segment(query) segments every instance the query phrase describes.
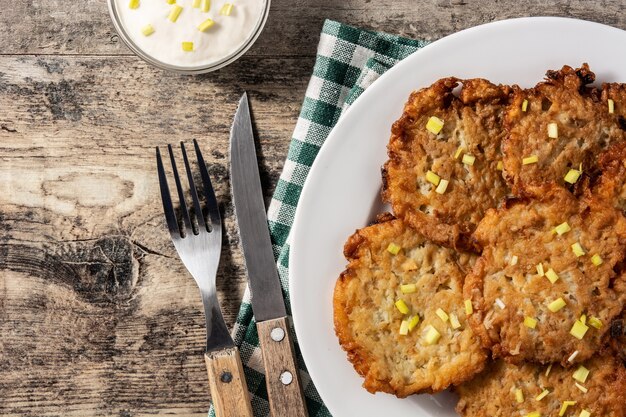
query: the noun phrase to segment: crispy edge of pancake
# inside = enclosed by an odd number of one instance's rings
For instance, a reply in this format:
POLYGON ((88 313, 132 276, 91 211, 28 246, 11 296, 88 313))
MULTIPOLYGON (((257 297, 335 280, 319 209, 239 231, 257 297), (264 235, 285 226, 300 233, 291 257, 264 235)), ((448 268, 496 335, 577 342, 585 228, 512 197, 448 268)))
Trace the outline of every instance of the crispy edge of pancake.
POLYGON ((461 396, 455 410, 463 417, 482 417, 486 415, 493 417, 508 417, 516 415, 525 415, 533 411, 538 411, 545 416, 557 415, 562 405, 562 401, 577 401, 578 406, 569 406, 567 416, 578 416, 583 406, 590 412, 592 416, 622 417, 626 416, 626 370, 609 350, 605 350, 584 364, 590 371, 590 376, 584 385, 590 390, 585 394, 575 386, 575 380, 570 376, 575 370, 563 368, 558 365, 553 366, 547 376, 547 366, 526 363, 520 365, 510 364, 501 360, 488 364, 485 371, 472 380, 455 388, 461 396), (542 390, 548 388, 551 396, 538 403, 535 398, 542 390), (516 402, 514 389, 521 389, 525 400, 520 404, 516 402), (560 400, 553 409, 545 410, 548 405, 555 403, 549 400, 555 396, 560 400), (601 372, 602 380, 597 382, 593 379, 597 372, 601 372), (540 382, 528 390, 528 385, 532 385, 537 378, 540 382), (598 414, 598 411, 606 412, 608 407, 612 414, 598 414), (604 410, 593 409, 600 402, 604 410), (591 400, 584 401, 587 395, 593 396, 591 400), (525 414, 519 414, 520 410, 525 410, 525 414))
MULTIPOLYGON (((395 388, 388 381, 375 378, 370 372, 372 360, 368 351, 353 338, 350 329, 350 319, 345 309, 346 291, 347 280, 350 276, 350 266, 340 276, 335 285, 333 296, 333 310, 335 331, 341 345, 357 373, 365 379, 363 385, 370 393, 383 392, 395 395, 401 398, 414 394, 423 393, 435 393, 454 385, 463 383, 482 371, 487 359, 487 351, 482 349, 477 336, 475 336, 479 364, 474 367, 468 366, 462 367, 455 376, 446 381, 445 386, 437 387, 423 387, 424 383, 412 385, 423 385, 418 389, 410 387, 401 389, 395 388)), ((354 260, 361 246, 367 242, 367 238, 363 236, 361 228, 348 238, 344 248, 344 256, 350 261, 354 260)), ((369 227, 396 221, 401 222, 388 212, 379 216, 369 227)), ((472 331, 470 325, 466 322, 467 330, 472 331)), ((445 250, 453 250, 449 248, 441 247, 445 250)), ((461 265, 457 265, 461 271, 461 265)), ((408 224, 403 226, 409 228, 408 224)))
MULTIPOLYGON (((453 77, 448 77, 439 80, 428 87, 412 92, 404 108, 402 116, 394 123, 388 146, 388 160, 381 169, 383 185, 381 194, 383 201, 391 203, 394 213, 430 239, 439 244, 460 250, 477 251, 471 244, 469 237, 478 223, 462 222, 455 221, 458 216, 444 212, 440 218, 423 212, 412 204, 392 198, 395 193, 392 189, 389 171, 392 164, 400 164, 398 153, 411 146, 406 144, 405 135, 412 128, 415 121, 414 112, 423 113, 425 118, 436 115, 455 113, 455 118, 460 119, 465 106, 469 108, 477 104, 502 105, 502 118, 511 92, 511 87, 504 85, 495 85, 487 80, 478 78, 464 80, 453 77), (458 98, 453 94, 453 90, 463 84, 458 98)), ((491 174, 501 180, 502 195, 495 199, 494 208, 508 193, 508 188, 497 167, 498 159, 486 163, 485 168, 492 170, 491 174)), ((430 197, 420 193, 423 197, 419 205, 429 205, 434 199, 445 199, 447 204, 454 206, 450 201, 453 195, 448 191, 445 196, 437 196, 431 190, 430 197)), ((462 163, 452 158, 457 146, 450 150, 451 165, 462 163)), ((459 195, 460 206, 468 201, 467 194, 459 195)), ((441 210, 442 206, 440 202, 434 206, 434 210, 441 210)), ((502 126, 502 135, 498 140, 504 139, 504 129, 502 126)), ((485 211, 491 207, 484 207, 485 211)))

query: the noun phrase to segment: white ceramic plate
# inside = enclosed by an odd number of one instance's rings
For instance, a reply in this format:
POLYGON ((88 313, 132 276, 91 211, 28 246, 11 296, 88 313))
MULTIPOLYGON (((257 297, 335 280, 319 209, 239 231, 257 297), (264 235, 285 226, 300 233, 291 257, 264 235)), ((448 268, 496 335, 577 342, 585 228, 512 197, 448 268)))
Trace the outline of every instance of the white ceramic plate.
POLYGON ((437 79, 447 76, 464 78, 483 77, 497 83, 516 83, 522 86, 531 86, 542 79, 547 69, 558 69, 565 64, 575 67, 587 61, 599 81, 626 81, 626 55, 617 53, 626 43, 626 32, 607 26, 579 20, 546 17, 514 19, 492 23, 462 31, 435 42, 410 56, 380 78, 357 100, 332 131, 314 163, 302 192, 291 237, 290 272, 291 301, 296 333, 308 370, 322 398, 334 417, 427 416, 455 416, 456 397, 450 393, 435 395, 417 395, 402 400, 386 394, 371 395, 361 387, 362 379, 354 370, 339 345, 334 332, 332 310, 332 293, 335 282, 346 263, 342 255, 343 244, 350 234, 369 223, 383 209, 379 196, 381 184, 380 168, 386 159, 386 147, 391 125, 400 115, 410 92, 429 85, 437 79))

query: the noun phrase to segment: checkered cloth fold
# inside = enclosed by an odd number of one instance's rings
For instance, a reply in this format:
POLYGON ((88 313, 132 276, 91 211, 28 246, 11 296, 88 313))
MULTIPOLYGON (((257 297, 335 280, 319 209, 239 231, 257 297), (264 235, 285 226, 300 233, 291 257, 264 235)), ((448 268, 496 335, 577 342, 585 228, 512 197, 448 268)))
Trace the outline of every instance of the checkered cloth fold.
MULTIPOLYGON (((312 77, 307 88, 301 112, 296 125, 285 164, 268 211, 268 219, 271 237, 288 313, 291 314, 288 285, 289 234, 302 188, 311 166, 325 140, 343 113, 360 95, 373 82, 396 63, 425 45, 424 41, 413 40, 387 34, 363 30, 333 21, 327 20, 323 26, 312 77)), ((255 417, 265 417, 270 415, 261 353, 250 298, 250 292, 247 288, 233 332, 235 343, 239 346, 255 417)), ((310 417, 331 417, 308 374, 296 341, 296 352, 307 405, 310 417)), ((212 407, 208 417, 216 417, 212 407)))

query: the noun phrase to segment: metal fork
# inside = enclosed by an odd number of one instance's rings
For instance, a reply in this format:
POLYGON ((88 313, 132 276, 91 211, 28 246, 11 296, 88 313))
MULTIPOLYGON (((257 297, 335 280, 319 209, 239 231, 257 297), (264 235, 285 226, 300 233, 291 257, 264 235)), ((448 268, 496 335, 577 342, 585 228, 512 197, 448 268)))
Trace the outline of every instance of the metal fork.
POLYGON ((157 168, 165 217, 172 241, 183 263, 196 282, 201 292, 205 315, 207 333, 205 358, 209 379, 211 396, 218 417, 253 417, 249 396, 238 349, 234 344, 223 318, 216 293, 216 277, 221 250, 222 224, 217 202, 204 160, 196 140, 193 141, 202 183, 200 190, 204 193, 208 215, 205 219, 185 148, 182 142, 180 146, 191 195, 193 212, 197 225, 192 222, 192 215, 185 200, 185 196, 176 164, 172 146, 168 145, 169 156, 183 220, 182 228, 180 228, 170 193, 164 167, 159 148, 156 149, 157 168))

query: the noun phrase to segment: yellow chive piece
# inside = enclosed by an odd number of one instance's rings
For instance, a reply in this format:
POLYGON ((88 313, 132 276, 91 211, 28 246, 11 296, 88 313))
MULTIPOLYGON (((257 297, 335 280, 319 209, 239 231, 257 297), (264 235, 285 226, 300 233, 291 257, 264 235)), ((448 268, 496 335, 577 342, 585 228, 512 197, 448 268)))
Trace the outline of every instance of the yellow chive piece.
POLYGON ((536 155, 531 155, 531 156, 523 158, 522 162, 524 166, 525 165, 533 164, 538 162, 538 156, 536 155))
POLYGON ((402 268, 405 272, 417 270, 418 267, 416 263, 413 259, 408 259, 402 266, 402 268))
POLYGON ((570 169, 566 175, 564 177, 564 181, 569 183, 572 184, 576 183, 582 173, 578 170, 570 169))
POLYGON ((571 248, 576 257, 579 257, 585 255, 585 252, 580 243, 577 242, 573 244, 572 243, 571 248))
POLYGON ((459 320, 457 315, 454 313, 450 313, 450 323, 453 329, 457 330, 458 329, 461 327, 461 324, 459 320))
POLYGON ((544 269, 542 263, 539 263, 536 267, 537 272, 540 277, 545 275, 544 269))
POLYGON ((448 180, 442 179, 441 179, 438 186, 436 187, 435 191, 439 194, 444 194, 447 189, 449 182, 448 180))
POLYGON ((462 163, 468 165, 473 166, 475 161, 475 156, 468 154, 464 154, 462 158, 462 163))
POLYGON ((515 396, 517 403, 523 403, 524 401, 524 397, 523 393, 521 389, 516 389, 515 392, 515 396))
POLYGON ((502 171, 503 169, 503 163, 502 161, 498 161, 496 166, 497 170, 502 171))
POLYGON ((419 316, 418 315, 411 317, 411 319, 409 321, 409 331, 411 331, 416 327, 420 320, 419 316))
POLYGON ((198 26, 198 30, 202 32, 204 32, 213 26, 214 26, 215 23, 211 18, 207 19, 198 26))
POLYGON ((582 385, 576 382, 575 385, 578 389, 584 393, 587 393, 588 391, 588 389, 582 385))
POLYGON ((532 412, 526 415, 525 417, 541 417, 541 416, 540 412, 538 412, 534 411, 536 412, 532 412))
POLYGON ((580 322, 584 324, 586 324, 587 318, 587 317, 584 313, 579 319, 580 322))
POLYGON ((548 377, 551 371, 553 365, 554 364, 550 363, 545 373, 545 376, 548 377))
POLYGON ((540 401, 547 396, 550 392, 546 389, 545 389, 536 397, 536 401, 540 401))
POLYGON ((608 112, 611 114, 615 113, 614 112, 614 107, 615 109, 614 103, 615 105, 614 100, 610 99, 608 99, 608 112))
POLYGON ((531 329, 535 329, 537 324, 537 320, 531 317, 526 316, 524 320, 524 325, 529 328, 531 329))
POLYGON ((424 340, 427 345, 431 345, 436 344, 439 340, 441 336, 441 334, 432 326, 430 325, 425 328, 424 333, 424 340))
POLYGON ((141 31, 144 36, 149 36, 155 32, 155 31, 154 27, 150 24, 148 24, 143 27, 142 27, 141 31))
POLYGON ((584 409, 580 412, 579 417, 590 417, 591 415, 591 414, 588 410, 584 409))
POLYGON ((387 248, 387 251, 393 255, 397 255, 401 249, 401 247, 393 242, 389 244, 387 248))
POLYGON ((199 8, 201 5, 201 0, 193 0, 192 7, 195 8, 199 8))
POLYGON ((171 5, 176 3, 176 0, 166 0, 167 4, 170 4, 171 5))
POLYGON ((168 16, 168 19, 172 22, 176 22, 181 13, 183 9, 184 8, 178 5, 173 5, 168 16))
POLYGON ((436 310, 436 314, 444 323, 448 321, 449 320, 449 316, 448 315, 443 309, 439 308, 436 310))
POLYGON ((225 3, 220 10, 220 14, 226 16, 230 16, 234 6, 233 5, 232 3, 225 3))
POLYGON ((526 99, 524 99, 522 103, 522 104, 521 108, 523 112, 526 112, 528 107, 528 100, 526 99))
POLYGON ((565 414, 568 407, 576 404, 576 401, 564 401, 560 410, 559 415, 561 417, 565 414))
POLYGON ((415 284, 404 284, 406 285, 401 285, 401 291, 403 294, 407 294, 414 293, 417 291, 417 288, 415 284))
POLYGON ((409 321, 406 320, 402 320, 399 331, 400 336, 401 335, 407 335, 409 331, 409 321))
POLYGON ((589 325, 597 329, 598 329, 602 328, 603 324, 601 320, 598 318, 593 316, 589 318, 589 325))
POLYGON ((562 309, 562 308, 566 306, 566 302, 562 298, 558 298, 550 303, 548 306, 548 308, 551 312, 555 313, 562 309))
POLYGON ((602 264, 603 262, 603 261, 599 254, 596 254, 591 257, 591 263, 592 261, 593 265, 598 266, 602 264))
POLYGON ((138 8, 140 4, 140 0, 130 0, 129 2, 129 6, 127 6, 131 9, 136 9, 138 8))
POLYGON ((427 170, 426 177, 427 181, 431 183, 436 186, 440 183, 440 177, 436 174, 433 172, 429 170, 428 172, 427 170))
POLYGON ((549 123, 547 126, 548 137, 551 138, 558 138, 558 127, 556 123, 549 123))
POLYGON ((510 261, 510 265, 514 266, 517 265, 518 261, 519 260, 517 255, 513 255, 515 256, 512 256, 510 261))
POLYGON ((406 314, 409 313, 409 309, 406 303, 401 299, 400 299, 395 302, 396 309, 397 308, 402 314, 406 314))
POLYGON ((555 227, 554 232, 560 236, 570 231, 572 229, 571 228, 567 222, 564 222, 555 227))
MULTIPOLYGON (((582 323, 580 320, 576 320, 570 331, 570 334, 579 340, 582 340, 584 337, 589 328, 586 324, 582 323)), ((580 381, 583 382, 585 381, 580 381)))
POLYGON ((546 271, 545 275, 552 284, 553 284, 560 279, 557 273, 551 268, 547 271, 546 271))
POLYGON ((187 52, 191 52, 194 50, 194 46, 193 42, 182 42, 182 47, 183 51, 187 52))
POLYGON ((438 134, 442 129, 444 125, 444 121, 440 119, 435 116, 431 116, 428 121, 426 125, 426 129, 430 132, 434 134, 438 134))
POLYGON ((458 159, 461 155, 463 151, 464 150, 462 146, 459 146, 454 155, 454 159, 458 159))
POLYGON ((468 299, 464 301, 465 308, 465 312, 467 316, 473 314, 473 306, 471 300, 468 299))
POLYGON ((210 10, 211 4, 210 0, 202 0, 201 8, 202 12, 207 12, 210 10))
POLYGON ((574 372, 573 377, 576 381, 580 382, 581 384, 586 382, 587 379, 590 372, 588 369, 581 365, 578 369, 574 372))

